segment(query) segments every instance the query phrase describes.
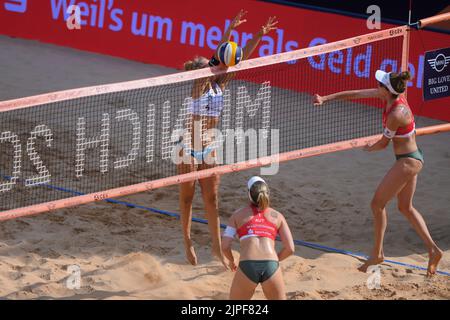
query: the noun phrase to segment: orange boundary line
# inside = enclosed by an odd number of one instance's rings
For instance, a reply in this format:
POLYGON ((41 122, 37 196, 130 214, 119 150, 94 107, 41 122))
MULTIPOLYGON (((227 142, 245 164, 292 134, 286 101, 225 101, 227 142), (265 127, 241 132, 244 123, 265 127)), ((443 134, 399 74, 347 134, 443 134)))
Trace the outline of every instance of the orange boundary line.
POLYGON ((224 69, 219 69, 218 67, 202 69, 156 77, 132 81, 110 84, 68 90, 39 95, 17 99, 0 102, 0 112, 15 110, 44 104, 101 94, 111 93, 156 86, 188 81, 220 74, 250 69, 305 58, 312 56, 331 52, 396 37, 403 36, 407 33, 407 25, 375 32, 330 43, 283 53, 242 61, 238 65, 224 69))
MULTIPOLYGON (((132 185, 65 199, 58 200, 31 206, 0 212, 0 221, 33 215, 41 213, 84 204, 96 201, 128 195, 195 180, 210 177, 214 175, 220 175, 249 169, 257 167, 267 166, 273 163, 282 162, 314 156, 361 147, 372 141, 379 139, 380 135, 375 135, 366 137, 313 147, 284 153, 260 158, 255 160, 237 163, 184 174, 132 185)), ((450 123, 417 129, 417 135, 424 135, 433 134, 450 131, 450 123)))

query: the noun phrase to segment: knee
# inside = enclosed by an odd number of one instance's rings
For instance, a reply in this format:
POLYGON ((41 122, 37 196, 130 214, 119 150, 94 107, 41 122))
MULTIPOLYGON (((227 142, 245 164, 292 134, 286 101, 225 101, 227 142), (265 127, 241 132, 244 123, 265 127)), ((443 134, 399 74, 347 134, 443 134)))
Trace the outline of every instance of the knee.
POLYGON ((185 194, 181 196, 180 197, 180 205, 186 207, 187 207, 191 206, 193 201, 194 195, 195 194, 185 194))
POLYGON ((386 204, 386 203, 377 197, 374 197, 371 202, 371 208, 374 214, 384 209, 386 204))
POLYGON ((403 214, 406 216, 410 216, 413 215, 413 206, 409 204, 403 204, 399 203, 398 206, 398 210, 403 214))
POLYGON ((206 195, 205 194, 204 201, 207 203, 215 206, 218 207, 218 196, 217 192, 211 192, 206 195))

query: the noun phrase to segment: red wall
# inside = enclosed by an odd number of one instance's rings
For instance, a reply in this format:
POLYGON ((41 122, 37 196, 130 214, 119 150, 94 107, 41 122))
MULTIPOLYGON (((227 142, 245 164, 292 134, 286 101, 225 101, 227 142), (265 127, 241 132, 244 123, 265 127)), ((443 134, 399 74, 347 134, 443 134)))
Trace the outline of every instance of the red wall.
MULTIPOLYGON (((253 57, 299 48, 308 47, 313 39, 320 37, 330 42, 374 31, 367 29, 365 20, 320 12, 249 0, 228 0, 226 4, 209 0, 89 0, 82 1, 67 0, 0 0, 0 34, 36 40, 125 58, 129 59, 181 69, 182 63, 196 55, 211 56, 214 48, 223 31, 227 19, 231 19, 242 8, 249 11, 246 17, 248 21, 238 28, 238 43, 242 44, 242 33, 252 33, 258 30, 270 15, 276 15, 279 21, 279 30, 270 34, 271 38, 265 38, 253 57), (166 18, 171 22, 171 32, 167 32, 167 27, 163 28, 162 37, 158 39, 157 29, 151 36, 134 35, 131 30, 133 13, 137 14, 139 26, 143 15, 166 18), (82 19, 88 23, 79 30, 68 30, 63 15, 63 10, 57 10, 57 5, 72 2, 88 9, 82 19), (189 33, 184 44, 182 30, 183 23, 190 22, 204 26, 205 33, 202 44, 198 36, 193 44, 189 43, 189 33), (25 13, 6 11, 6 4, 16 4, 26 3, 25 13)), ((424 103, 422 99, 422 85, 417 76, 420 72, 424 51, 450 46, 450 35, 427 31, 413 31, 411 35, 410 62, 415 71, 415 78, 411 81, 408 98, 416 113, 433 118, 450 121, 450 98, 435 100, 424 103)), ((333 73, 326 68, 323 72, 329 75, 333 73)), ((383 28, 390 28, 394 25, 383 24, 383 28)), ((376 85, 371 79, 370 85, 376 85)))

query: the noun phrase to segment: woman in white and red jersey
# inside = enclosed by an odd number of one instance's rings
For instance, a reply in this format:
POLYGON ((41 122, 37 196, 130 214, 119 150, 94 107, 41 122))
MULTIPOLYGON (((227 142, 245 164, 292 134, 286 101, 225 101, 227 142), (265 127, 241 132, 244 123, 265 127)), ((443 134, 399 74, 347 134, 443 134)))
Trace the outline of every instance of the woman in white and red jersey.
MULTIPOLYGON (((224 106, 224 92, 233 76, 232 72, 211 77, 194 80, 192 90, 192 101, 188 111, 192 116, 187 132, 191 134, 192 146, 199 145, 201 150, 185 152, 184 147, 181 148, 179 156, 184 159, 183 154, 187 154, 187 160, 177 165, 178 174, 182 174, 211 168, 216 166, 216 156, 214 130, 218 125, 224 106)), ((202 194, 211 237, 212 253, 225 265, 227 264, 222 254, 220 241, 219 196, 220 175, 215 175, 207 178, 198 179, 202 194)), ((193 265, 197 265, 197 258, 191 237, 192 204, 194 197, 196 181, 190 181, 179 184, 179 201, 185 250, 187 260, 193 265)), ((270 17, 261 28, 246 44, 243 50, 243 60, 250 57, 263 37, 276 28, 277 21, 275 17, 270 17)), ((193 70, 216 66, 220 68, 227 68, 219 60, 216 52, 210 60, 203 57, 197 57, 190 61, 186 62, 184 66, 185 70, 193 70)), ((230 40, 233 29, 247 21, 243 18, 247 11, 240 10, 230 24, 217 47, 230 40)), ((183 145, 181 139, 179 146, 183 145)))
POLYGON ((278 263, 293 254, 295 249, 292 235, 285 219, 282 214, 269 207, 269 188, 263 179, 255 176, 248 181, 248 194, 250 201, 249 206, 239 209, 231 216, 222 239, 223 252, 229 261, 229 266, 232 271, 237 271, 232 283, 230 293, 230 299, 251 299, 257 286, 260 282, 266 299, 286 299, 284 284, 281 271, 278 263), (231 244, 236 234, 239 238, 241 250, 239 264, 239 269, 236 265, 231 249, 231 244), (278 254, 275 249, 275 239, 278 233, 284 247, 278 254))
POLYGON ((427 275, 430 276, 436 272, 437 266, 442 257, 442 252, 433 240, 422 216, 412 204, 414 193, 416 189, 417 177, 424 164, 423 154, 421 149, 417 147, 415 135, 415 123, 413 114, 403 94, 407 86, 407 82, 410 78, 409 72, 396 73, 392 72, 388 73, 378 70, 375 75, 379 88, 347 91, 341 92, 322 97, 316 94, 314 98, 314 105, 321 105, 328 101, 340 99, 375 98, 379 98, 385 102, 383 113, 383 135, 376 143, 365 146, 364 151, 376 151, 385 149, 392 139, 394 152, 397 160, 379 185, 372 200, 371 205, 374 217, 375 243, 371 256, 359 269, 365 273, 369 266, 378 264, 384 261, 383 241, 387 223, 386 205, 393 197, 397 196, 399 210, 408 220, 425 243, 429 253, 429 259, 427 275))

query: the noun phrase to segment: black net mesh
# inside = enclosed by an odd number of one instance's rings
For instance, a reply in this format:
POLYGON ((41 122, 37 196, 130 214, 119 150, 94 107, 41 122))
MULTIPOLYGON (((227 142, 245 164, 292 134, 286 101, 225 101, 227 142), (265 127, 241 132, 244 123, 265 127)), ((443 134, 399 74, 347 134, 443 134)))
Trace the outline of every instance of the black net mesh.
POLYGON ((192 170, 192 165, 179 166, 174 163, 173 157, 181 145, 187 153, 194 151, 190 161, 201 162, 201 155, 220 155, 223 146, 223 161, 216 160, 216 165, 233 163, 258 157, 372 135, 381 132, 381 102, 370 99, 358 101, 334 101, 320 107, 312 106, 313 93, 324 95, 343 90, 376 87, 374 72, 384 65, 388 71, 395 61, 399 69, 401 58, 402 38, 398 37, 319 56, 247 70, 228 75, 231 79, 224 89, 220 115, 214 118, 208 102, 200 103, 201 114, 192 116, 192 89, 195 84, 208 82, 204 79, 80 98, 0 113, 0 210, 6 210, 109 189, 172 176, 192 170), (199 149, 192 144, 196 136, 205 138, 199 149), (205 133, 206 128, 217 128, 222 135, 205 133), (225 152, 227 143, 235 155, 225 152), (207 153, 207 146, 216 151, 207 153), (252 135, 252 129, 256 134, 256 141, 252 135), (279 138, 273 135, 277 129, 279 138), (193 129, 198 122, 199 129, 193 129))

